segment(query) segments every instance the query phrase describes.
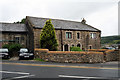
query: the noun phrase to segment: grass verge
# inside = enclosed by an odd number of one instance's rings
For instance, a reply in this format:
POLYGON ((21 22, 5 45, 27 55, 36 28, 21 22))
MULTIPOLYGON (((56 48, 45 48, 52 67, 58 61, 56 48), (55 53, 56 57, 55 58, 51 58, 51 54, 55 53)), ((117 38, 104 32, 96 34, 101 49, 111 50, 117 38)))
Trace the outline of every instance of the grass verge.
POLYGON ((37 61, 41 61, 46 62, 44 60, 39 58, 36 58, 33 60, 37 61))

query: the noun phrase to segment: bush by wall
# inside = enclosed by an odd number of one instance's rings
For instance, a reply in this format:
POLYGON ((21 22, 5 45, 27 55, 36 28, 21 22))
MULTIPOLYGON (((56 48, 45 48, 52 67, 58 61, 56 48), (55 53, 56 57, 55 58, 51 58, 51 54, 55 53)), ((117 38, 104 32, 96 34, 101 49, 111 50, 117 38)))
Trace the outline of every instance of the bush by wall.
POLYGON ((11 57, 19 55, 17 54, 17 50, 18 52, 22 46, 19 44, 15 43, 13 44, 6 44, 2 46, 4 48, 8 48, 9 52, 9 54, 11 57))
POLYGON ((83 51, 79 48, 81 47, 70 47, 70 51, 83 51))

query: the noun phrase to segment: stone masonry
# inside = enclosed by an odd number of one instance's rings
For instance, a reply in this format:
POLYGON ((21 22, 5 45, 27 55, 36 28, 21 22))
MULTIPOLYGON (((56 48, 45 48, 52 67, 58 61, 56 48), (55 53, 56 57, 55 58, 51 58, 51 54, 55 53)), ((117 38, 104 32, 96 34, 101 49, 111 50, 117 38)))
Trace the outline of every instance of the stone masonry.
MULTIPOLYGON (((69 21, 71 22, 64 20, 51 19, 52 21, 53 26, 54 24, 57 39, 58 45, 58 50, 61 51, 65 51, 65 47, 67 47, 64 45, 67 45, 68 51, 70 51, 70 47, 80 45, 79 47, 82 49, 87 50, 85 49, 90 49, 90 45, 92 49, 99 49, 100 47, 100 41, 101 31, 86 24, 84 24, 79 22, 69 21), (68 32, 72 33, 72 37, 71 39, 67 39, 66 36, 66 32, 68 32), (95 38, 91 38, 91 33, 93 34, 97 34, 94 36, 96 36, 95 38), (78 36, 81 38, 77 39, 77 33, 81 34, 78 36), (80 28, 78 28, 78 27, 74 29, 75 26, 79 26, 80 28), (65 26, 61 28, 60 28, 61 26, 65 26), (85 28, 86 26, 86 30, 85 28), (69 24, 66 24, 67 23, 69 24), (80 26, 79 25, 80 23, 80 26), (66 27, 67 26, 69 27, 66 27)), ((28 28, 30 28, 30 33, 32 33, 33 37, 34 38, 28 39, 35 43, 32 44, 31 42, 32 45, 29 46, 32 47, 35 49, 35 48, 39 48, 40 46, 40 35, 42 28, 44 25, 47 19, 45 18, 41 18, 31 17, 27 16, 26 19, 26 23, 28 28)))
MULTIPOLYGON (((86 21, 82 22, 71 21, 67 20, 53 19, 51 19, 53 25, 55 29, 58 45, 58 50, 61 51, 70 51, 70 47, 74 46, 79 47, 83 50, 92 49, 99 49, 100 47, 100 43, 101 31, 87 24, 86 25, 86 21)), ((6 44, 10 43, 11 42, 16 42, 23 45, 25 47, 31 50, 32 51, 34 51, 35 48, 40 48, 40 35, 41 31, 45 24, 46 20, 49 20, 49 18, 43 18, 33 17, 27 16, 26 19, 25 24, 9 23, 0 23, 0 26, 3 28, 0 28, 0 32, 2 32, 2 40, 0 40, 0 46, 1 44, 1 43, 6 44)), ((1 45, 0 47, 2 47, 1 45)))

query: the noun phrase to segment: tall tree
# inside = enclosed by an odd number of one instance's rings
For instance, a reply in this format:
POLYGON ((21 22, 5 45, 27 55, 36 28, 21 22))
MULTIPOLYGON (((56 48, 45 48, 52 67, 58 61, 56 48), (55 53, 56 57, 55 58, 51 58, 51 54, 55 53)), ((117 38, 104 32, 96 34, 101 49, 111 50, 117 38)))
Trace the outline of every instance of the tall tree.
POLYGON ((27 19, 23 18, 20 23, 25 23, 25 20, 27 19))
POLYGON ((47 20, 44 26, 40 35, 40 47, 42 48, 46 48, 50 50, 51 51, 56 51, 57 49, 58 44, 57 41, 55 31, 54 25, 53 27, 51 20, 47 20))
POLYGON ((21 21, 13 22, 16 23, 25 23, 25 19, 26 20, 24 17, 21 21))

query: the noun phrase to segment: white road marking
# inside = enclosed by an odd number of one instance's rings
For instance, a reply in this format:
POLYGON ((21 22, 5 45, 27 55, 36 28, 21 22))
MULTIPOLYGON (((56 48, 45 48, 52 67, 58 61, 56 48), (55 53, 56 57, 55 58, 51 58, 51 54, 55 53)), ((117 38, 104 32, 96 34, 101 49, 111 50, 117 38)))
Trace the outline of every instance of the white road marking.
POLYGON ((63 75, 59 75, 59 77, 63 77, 70 78, 89 78, 87 79, 94 78, 100 78, 98 77, 90 77, 78 76, 73 76, 63 75))
POLYGON ((113 80, 120 80, 120 78, 116 77, 91 77, 79 76, 74 76, 62 75, 58 75, 59 77, 68 78, 82 78, 83 79, 84 77, 85 80, 88 79, 102 79, 102 80, 106 79, 110 80, 108 79, 113 80))
POLYGON ((34 75, 25 75, 27 76, 22 76, 10 78, 8 79, 3 79, 5 80, 9 80, 18 79, 25 78, 33 76, 36 76, 34 75))
POLYGON ((2 73, 9 73, 16 74, 20 74, 29 75, 30 73, 18 72, 14 72, 4 71, 0 71, 2 73))
MULTIPOLYGON (((79 78, 92 79, 111 79, 109 78, 97 77, 91 77, 79 76, 74 76, 62 75, 58 75, 59 77, 68 78, 79 78)), ((114 79, 116 78, 111 78, 114 79)))
POLYGON ((17 79, 29 77, 34 76, 36 75, 30 75, 30 73, 20 72, 16 72, 4 71, 0 71, 1 73, 5 73, 14 74, 20 74, 25 76, 23 76, 13 77, 8 79, 4 79, 4 80, 8 80, 17 79))

